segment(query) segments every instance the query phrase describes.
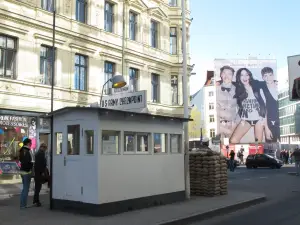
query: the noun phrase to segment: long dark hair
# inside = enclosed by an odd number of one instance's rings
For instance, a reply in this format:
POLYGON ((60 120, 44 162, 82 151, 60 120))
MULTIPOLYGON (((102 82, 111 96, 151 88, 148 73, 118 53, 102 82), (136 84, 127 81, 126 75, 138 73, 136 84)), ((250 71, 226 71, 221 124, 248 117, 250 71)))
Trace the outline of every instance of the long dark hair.
POLYGON ((259 110, 259 114, 261 117, 265 117, 266 111, 265 103, 261 96, 260 92, 260 88, 259 81, 254 79, 252 74, 250 70, 246 68, 240 68, 236 73, 236 93, 234 97, 235 98, 237 99, 237 103, 239 107, 239 115, 241 116, 246 114, 243 109, 242 104, 243 101, 248 98, 248 94, 244 85, 241 80, 241 74, 243 70, 245 70, 249 76, 249 84, 252 88, 254 95, 258 102, 260 106, 259 110))
POLYGON ((237 98, 238 103, 242 103, 248 96, 248 94, 244 85, 241 80, 241 75, 242 71, 246 71, 249 76, 249 85, 253 88, 254 83, 255 81, 252 74, 250 70, 246 68, 240 68, 236 73, 236 84, 235 82, 236 87, 236 91, 235 98, 237 98))

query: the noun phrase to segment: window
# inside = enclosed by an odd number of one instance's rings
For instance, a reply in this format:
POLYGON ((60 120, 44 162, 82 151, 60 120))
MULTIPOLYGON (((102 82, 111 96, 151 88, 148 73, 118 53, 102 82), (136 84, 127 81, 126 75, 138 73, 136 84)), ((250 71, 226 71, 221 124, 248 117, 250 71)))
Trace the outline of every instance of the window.
POLYGON ((54 11, 53 10, 53 1, 55 0, 41 0, 41 5, 42 9, 46 10, 50 12, 54 11))
POLYGON ((171 27, 170 30, 170 54, 175 55, 177 54, 177 28, 175 27, 171 27))
POLYGON ((209 97, 210 97, 214 96, 214 92, 212 91, 209 92, 209 97))
POLYGON ((135 134, 132 132, 124 132, 124 152, 135 152, 135 134))
POLYGON ((134 92, 137 91, 138 91, 139 87, 138 86, 138 73, 139 75, 138 71, 139 73, 138 69, 133 68, 129 68, 129 77, 130 81, 129 82, 130 86, 130 90, 134 92))
POLYGON ((170 152, 173 153, 180 153, 181 151, 181 135, 177 134, 170 134, 170 152))
POLYGON ((137 152, 148 152, 149 146, 149 140, 150 135, 146 133, 147 134, 139 133, 135 136, 137 137, 137 152))
POLYGON ((69 125, 67 126, 68 134, 67 152, 68 155, 79 155, 80 153, 80 125, 69 125))
POLYGON ((5 78, 15 79, 15 73, 16 53, 16 39, 7 36, 1 35, 0 36, 0 77, 5 78))
POLYGON ((209 110, 214 110, 214 103, 209 103, 209 110))
POLYGON ((77 90, 86 91, 87 89, 87 84, 86 86, 87 78, 87 57, 82 55, 76 54, 75 57, 75 68, 74 85, 74 89, 77 90))
POLYGON ((86 146, 86 154, 94 154, 94 130, 85 130, 85 134, 86 146))
POLYGON ((157 48, 158 46, 158 24, 157 22, 152 20, 151 23, 151 45, 153 48, 157 48))
MULTIPOLYGON (((111 62, 106 61, 105 64, 104 72, 105 74, 104 78, 104 82, 108 81, 110 79, 114 76, 115 70, 115 64, 111 62)), ((109 82, 105 85, 104 93, 107 95, 112 94, 112 84, 113 83, 109 82)))
POLYGON ((129 15, 129 38, 132 40, 136 40, 137 26, 137 14, 133 12, 130 12, 129 15))
POLYGON ((210 123, 215 122, 215 120, 214 115, 209 115, 209 122, 212 122, 210 123))
POLYGON ((102 130, 102 153, 107 154, 119 154, 119 148, 120 136, 120 132, 118 131, 114 131, 102 130))
POLYGON ((87 4, 86 0, 76 0, 76 20, 83 23, 86 23, 87 13, 87 4))
POLYGON ((159 96, 160 92, 159 94, 160 91, 159 88, 160 90, 159 83, 159 75, 155 74, 153 74, 151 75, 152 91, 152 102, 154 102, 158 103, 160 101, 159 96))
POLYGON ((177 105, 178 103, 178 76, 176 75, 172 75, 171 78, 171 89, 172 99, 172 103, 173 105, 177 105))
POLYGON ((154 153, 166 153, 167 151, 167 134, 164 134, 154 133, 154 153))
POLYGON ((174 7, 178 6, 177 5, 177 0, 169 0, 169 6, 174 7))
POLYGON ((216 137, 215 136, 215 129, 210 129, 210 138, 216 137))
POLYGON ((109 32, 113 32, 114 16, 113 9, 114 11, 114 6, 113 4, 109 2, 105 2, 105 10, 104 17, 105 15, 104 22, 104 27, 105 25, 104 29, 109 32))
POLYGON ((63 134, 61 132, 57 132, 56 134, 55 132, 56 140, 55 138, 56 144, 56 154, 62 154, 62 148, 63 134))
POLYGON ((43 84, 47 85, 51 85, 52 81, 52 73, 53 67, 52 62, 53 54, 52 47, 45 46, 41 46, 40 53, 40 83, 43 84))

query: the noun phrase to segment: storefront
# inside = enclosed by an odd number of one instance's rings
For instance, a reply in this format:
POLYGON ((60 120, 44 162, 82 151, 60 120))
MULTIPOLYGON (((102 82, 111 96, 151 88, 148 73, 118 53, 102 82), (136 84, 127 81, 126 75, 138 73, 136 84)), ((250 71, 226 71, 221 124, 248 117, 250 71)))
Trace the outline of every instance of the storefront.
POLYGON ((0 183, 7 183, 7 180, 10 180, 10 183, 19 182, 19 178, 16 174, 16 163, 18 158, 18 154, 19 150, 22 145, 22 141, 26 138, 30 138, 32 141, 32 154, 34 155, 35 151, 37 150, 40 143, 40 137, 44 137, 43 138, 42 142, 48 142, 48 134, 46 139, 44 134, 50 133, 50 124, 49 119, 41 118, 44 113, 34 112, 14 111, 8 110, 0 110, 0 174, 0 183))

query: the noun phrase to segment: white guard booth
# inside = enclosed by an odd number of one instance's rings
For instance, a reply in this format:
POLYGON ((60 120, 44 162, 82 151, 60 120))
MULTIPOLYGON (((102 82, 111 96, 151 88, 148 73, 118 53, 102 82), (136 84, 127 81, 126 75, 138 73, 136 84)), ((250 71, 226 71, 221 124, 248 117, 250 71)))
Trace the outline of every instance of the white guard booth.
POLYGON ((53 112, 54 128, 52 132, 54 136, 53 151, 53 184, 52 197, 53 209, 70 211, 98 216, 104 216, 142 208, 180 201, 185 199, 184 167, 183 136, 183 123, 189 119, 153 115, 145 113, 137 113, 100 108, 80 107, 66 107, 53 112))

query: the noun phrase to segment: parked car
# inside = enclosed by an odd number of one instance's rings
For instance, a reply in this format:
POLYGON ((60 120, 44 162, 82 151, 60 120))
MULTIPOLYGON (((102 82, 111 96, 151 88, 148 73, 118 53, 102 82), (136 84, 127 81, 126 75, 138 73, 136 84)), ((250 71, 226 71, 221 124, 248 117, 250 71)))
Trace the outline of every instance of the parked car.
POLYGON ((282 167, 283 163, 282 161, 275 158, 267 154, 251 154, 250 156, 249 154, 246 160, 246 166, 248 169, 262 167, 268 167, 274 169, 276 168, 279 169, 282 167))
MULTIPOLYGON (((239 167, 239 162, 236 160, 234 160, 234 167, 235 169, 238 165, 239 167)), ((229 169, 229 163, 230 159, 226 158, 227 162, 227 166, 229 169)))

